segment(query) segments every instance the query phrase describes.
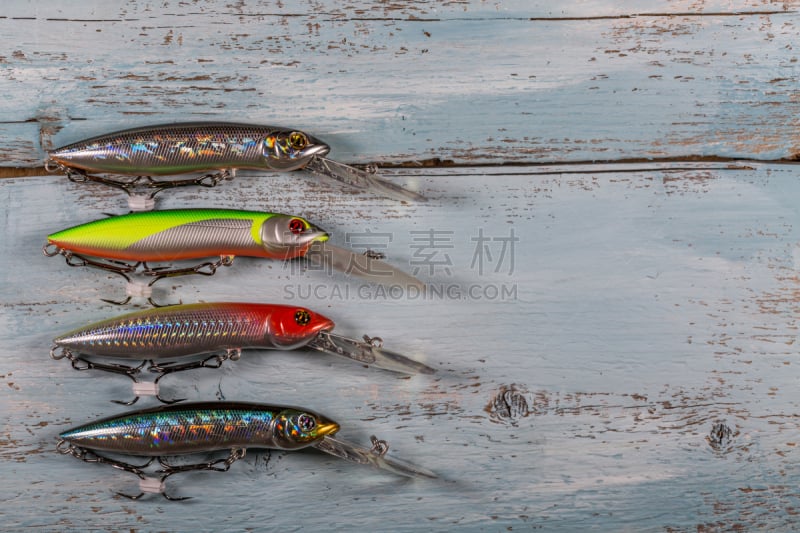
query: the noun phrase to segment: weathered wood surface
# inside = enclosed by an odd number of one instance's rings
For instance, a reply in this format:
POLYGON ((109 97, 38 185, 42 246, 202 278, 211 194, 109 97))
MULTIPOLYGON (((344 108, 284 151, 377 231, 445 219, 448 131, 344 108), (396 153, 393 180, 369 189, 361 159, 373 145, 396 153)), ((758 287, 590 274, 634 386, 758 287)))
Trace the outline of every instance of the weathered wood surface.
POLYGON ((40 4, 5 2, 0 23, 5 48, 0 54, 0 133, 6 141, 0 151, 3 166, 41 165, 45 149, 122 127, 191 119, 218 118, 300 126, 330 140, 336 156, 346 161, 400 162, 439 159, 461 163, 550 162, 703 156, 749 157, 761 159, 790 158, 797 153, 798 106, 795 2, 573 2, 554 8, 551 2, 356 2, 343 8, 334 2, 193 3, 132 1, 123 3, 40 4))
POLYGON ((293 276, 276 264, 244 260, 210 278, 173 280, 174 299, 298 301, 334 316, 344 334, 380 334, 389 346, 427 358, 439 375, 407 379, 312 354, 251 354, 221 371, 201 371, 164 380, 165 392, 191 397, 282 401, 320 409, 343 422, 347 438, 364 441, 373 433, 390 441, 393 453, 438 471, 443 482, 408 482, 312 453, 253 454, 224 474, 199 474, 173 480, 173 489, 198 498, 193 504, 169 504, 159 499, 135 503, 113 498, 113 490, 136 489, 132 476, 60 456, 52 451, 57 432, 79 422, 122 410, 107 401, 130 395, 127 379, 75 372, 46 356, 50 338, 61 331, 120 312, 97 298, 120 295, 121 284, 110 276, 64 266, 62 258, 43 258, 38 251, 47 232, 123 208, 122 199, 44 177, 5 180, 1 190, 6 232, 2 244, 3 395, 2 476, 0 516, 5 526, 202 529, 259 527, 292 528, 333 520, 338 527, 446 529, 458 525, 494 530, 534 526, 564 530, 793 528, 798 507, 796 457, 798 402, 796 391, 797 186, 793 166, 699 166, 687 170, 611 168, 551 169, 515 173, 494 169, 396 172, 397 181, 419 180, 433 200, 424 206, 401 205, 360 195, 344 196, 310 184, 298 193, 287 175, 246 178, 218 189, 178 193, 165 197, 164 207, 191 204, 254 208, 282 205, 285 211, 305 213, 342 239, 347 232, 381 231, 393 235, 386 251, 397 265, 414 268, 415 231, 435 230, 451 240, 440 243, 434 275, 418 274, 436 286, 479 287, 478 292, 420 301, 383 297, 377 292, 347 293, 361 285, 311 272, 293 276), (519 239, 512 254, 500 262, 500 241, 489 242, 494 263, 474 264, 477 232, 493 238, 509 237, 511 229, 519 239), (492 298, 493 288, 506 287, 510 295, 492 298))
POLYGON ((331 142, 336 158, 347 162, 416 163, 427 168, 384 171, 392 180, 418 186, 432 201, 415 206, 356 194, 303 176, 249 173, 219 188, 164 192, 158 207, 207 206, 275 210, 300 214, 330 230, 339 245, 385 244, 390 261, 417 274, 445 295, 422 301, 275 263, 243 259, 211 278, 169 280, 162 299, 298 302, 331 315, 341 333, 381 335, 387 346, 425 359, 440 373, 407 379, 310 353, 253 353, 221 369, 164 378, 164 393, 201 399, 277 401, 316 408, 343 423, 342 436, 366 444, 371 433, 390 441, 391 453, 439 472, 443 482, 404 481, 316 453, 252 453, 225 474, 204 473, 171 479, 170 488, 196 500, 172 505, 156 497, 136 503, 114 497, 114 491, 136 491, 133 476, 58 455, 53 450, 59 430, 123 410, 107 401, 131 394, 126 378, 75 372, 46 356, 52 337, 68 329, 123 311, 99 300, 121 295, 120 278, 65 266, 62 258, 44 258, 39 251, 48 232, 126 209, 122 195, 48 176, 0 180, 0 375, 5 383, 0 394, 0 521, 4 528, 185 530, 338 528, 364 530, 430 529, 663 530, 796 530, 800 499, 796 464, 799 413, 795 351, 798 305, 797 167, 786 162, 685 162, 697 158, 793 159, 798 149, 797 2, 498 2, 246 2, 38 3, 11 1, 0 9, 0 161, 8 174, 36 172, 48 148, 123 127, 202 118, 296 125, 331 142), (634 164, 574 164, 593 160, 638 162, 634 164))

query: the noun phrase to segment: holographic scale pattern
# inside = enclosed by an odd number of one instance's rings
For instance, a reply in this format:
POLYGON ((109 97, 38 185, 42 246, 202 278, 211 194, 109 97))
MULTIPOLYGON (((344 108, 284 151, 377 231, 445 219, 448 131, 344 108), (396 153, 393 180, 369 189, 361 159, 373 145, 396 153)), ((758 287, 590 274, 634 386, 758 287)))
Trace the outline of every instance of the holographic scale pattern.
POLYGON ((339 424, 307 409, 242 402, 201 402, 170 405, 136 411, 106 418, 65 431, 58 437, 74 446, 91 450, 145 456, 163 456, 230 449, 269 448, 289 450, 300 449, 314 444, 326 436, 338 432, 339 424))
POLYGON ((96 450, 151 456, 178 454, 236 448, 253 447, 273 448, 279 446, 274 437, 274 420, 283 409, 279 407, 251 404, 239 404, 218 402, 169 406, 130 413, 93 422, 62 433, 61 438, 81 447, 96 450))
POLYGON ((122 131, 96 137, 62 147, 50 153, 51 159, 67 166, 72 166, 90 171, 132 175, 169 175, 225 168, 253 169, 268 168, 264 158, 265 143, 268 138, 278 133, 286 133, 292 131, 274 127, 212 122, 208 123, 190 123, 156 126, 122 131))
POLYGON ((74 330, 55 339, 55 344, 83 354, 137 359, 175 357, 216 352, 227 349, 248 347, 275 348, 269 337, 268 322, 270 315, 276 306, 261 304, 218 303, 214 304, 201 303, 144 310, 95 323, 87 327, 74 330))

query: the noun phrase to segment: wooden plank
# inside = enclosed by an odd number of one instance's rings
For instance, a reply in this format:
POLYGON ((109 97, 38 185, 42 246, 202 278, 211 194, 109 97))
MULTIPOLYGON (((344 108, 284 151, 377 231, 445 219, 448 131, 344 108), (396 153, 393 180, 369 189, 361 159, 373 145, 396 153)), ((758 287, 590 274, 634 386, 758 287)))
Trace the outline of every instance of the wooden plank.
POLYGON ((418 183, 432 201, 410 206, 329 188, 297 175, 244 176, 215 190, 190 190, 164 195, 162 207, 211 206, 295 211, 330 229, 339 245, 371 231, 391 234, 385 250, 392 263, 413 270, 443 294, 425 301, 383 294, 354 282, 316 272, 294 273, 278 264, 243 259, 211 278, 169 280, 176 289, 164 299, 295 301, 331 315, 343 333, 380 335, 392 348, 423 357, 440 371, 435 377, 404 378, 311 354, 251 354, 219 371, 196 372, 163 380, 165 392, 189 397, 277 401, 317 408, 342 422, 345 437, 366 443, 370 433, 389 440, 392 453, 437 471, 443 482, 404 481, 313 453, 252 453, 226 473, 192 475, 169 482, 175 493, 197 497, 194 505, 114 499, 114 490, 135 491, 133 477, 106 467, 84 464, 52 452, 58 432, 77 423, 122 410, 107 401, 130 393, 124 378, 76 372, 46 356, 50 338, 65 330, 122 311, 97 299, 120 294, 117 278, 64 266, 62 258, 43 258, 39 251, 46 233, 125 208, 122 196, 45 177, 5 180, 0 185, 0 212, 5 213, 0 241, 0 373, 3 377, 1 422, 0 475, 15 482, 0 484, 0 516, 5 527, 139 529, 245 528, 264 523, 281 530, 323 523, 343 529, 450 529, 456 526, 494 530, 539 527, 549 530, 789 530, 795 527, 798 504, 796 468, 798 398, 796 394, 797 274, 797 183, 790 165, 717 165, 690 163, 674 169, 663 165, 401 170, 389 172, 398 183, 418 183), (424 246, 431 231, 440 239, 434 248, 424 246))
POLYGON ((408 2, 354 4, 351 12, 328 3, 248 3, 243 7, 215 1, 195 9, 176 2, 81 3, 81 7, 8 2, 0 30, 9 46, 0 56, 0 112, 4 137, 3 166, 40 166, 46 148, 125 127, 180 120, 223 119, 298 126, 329 140, 337 157, 347 162, 449 160, 462 164, 512 162, 551 162, 713 156, 767 159, 793 158, 797 152, 798 106, 794 45, 797 2, 674 2, 575 2, 555 9, 548 3, 430 3, 408 2))
POLYGON ((352 1, 345 5, 306 0, 290 3, 275 3, 263 0, 245 3, 231 4, 212 2, 201 7, 195 6, 187 8, 185 3, 166 0, 157 4, 133 1, 121 5, 105 2, 84 2, 81 7, 63 5, 56 2, 30 6, 22 2, 10 2, 1 17, 11 19, 44 19, 86 21, 147 21, 162 22, 166 20, 197 17, 237 16, 242 17, 294 17, 314 20, 323 19, 391 20, 395 19, 426 20, 496 18, 590 18, 636 16, 658 14, 678 15, 685 14, 722 14, 734 16, 743 13, 769 13, 790 11, 797 7, 797 2, 749 0, 726 1, 722 0, 707 0, 701 3, 691 0, 681 0, 669 2, 644 2, 640 0, 593 0, 560 4, 556 9, 548 1, 507 0, 503 2, 488 3, 478 0, 462 0, 450 2, 408 1, 382 2, 352 1))

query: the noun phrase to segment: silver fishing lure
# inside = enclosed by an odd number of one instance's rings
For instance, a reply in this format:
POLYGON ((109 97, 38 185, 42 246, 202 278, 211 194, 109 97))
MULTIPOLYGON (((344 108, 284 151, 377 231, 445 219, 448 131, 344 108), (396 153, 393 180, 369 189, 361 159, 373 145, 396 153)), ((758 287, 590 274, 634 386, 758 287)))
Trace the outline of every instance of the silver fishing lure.
POLYGON ((165 492, 165 480, 177 473, 202 470, 227 471, 233 463, 245 457, 246 450, 252 448, 287 450, 296 450, 312 447, 348 461, 372 466, 406 477, 436 479, 436 473, 400 460, 387 458, 388 444, 372 436, 372 448, 366 448, 332 437, 340 428, 339 424, 324 416, 304 408, 237 402, 204 402, 161 407, 131 412, 106 418, 67 430, 60 434, 57 449, 60 453, 73 456, 86 462, 108 464, 118 469, 135 474, 139 479, 140 494, 136 495, 118 494, 136 500, 148 493, 160 494, 169 500, 184 500, 189 498, 171 496, 165 492), (167 462, 163 457, 217 451, 229 451, 228 458, 198 464, 174 465, 167 462), (105 453, 151 457, 144 465, 134 465, 109 457, 105 453), (157 478, 147 475, 146 470, 156 459, 161 468, 156 470, 157 478))
POLYGON ((324 158, 331 149, 326 143, 304 132, 285 128, 222 122, 189 122, 137 128, 110 133, 70 144, 51 151, 44 167, 49 171, 62 171, 74 182, 92 181, 116 187, 142 201, 131 205, 134 210, 151 210, 154 196, 164 189, 190 185, 212 187, 235 176, 237 169, 266 170, 283 172, 304 169, 362 190, 369 190, 379 195, 401 200, 425 201, 424 197, 381 178, 374 172, 365 171, 324 158), (206 172, 202 176, 175 180, 157 180, 152 177, 206 172), (109 175, 131 176, 120 179, 109 175), (148 194, 139 194, 142 189, 148 194))
POLYGON ((143 395, 153 395, 165 403, 174 403, 181 400, 166 400, 159 395, 158 383, 166 374, 199 368, 219 368, 225 360, 238 361, 243 349, 293 350, 307 347, 375 367, 405 374, 433 374, 435 370, 422 363, 383 348, 381 338, 365 336, 363 342, 332 333, 334 322, 325 316, 303 307, 275 304, 225 302, 189 304, 142 310, 93 323, 61 335, 54 339, 50 354, 53 359, 68 359, 75 370, 99 370, 128 376, 133 382, 135 398, 129 402, 114 401, 124 405, 132 405, 143 395), (139 366, 99 362, 97 357, 143 361, 139 366), (146 365, 147 370, 158 375, 153 383, 139 382, 138 377, 146 365), (192 357, 190 362, 173 362, 169 360, 192 357))

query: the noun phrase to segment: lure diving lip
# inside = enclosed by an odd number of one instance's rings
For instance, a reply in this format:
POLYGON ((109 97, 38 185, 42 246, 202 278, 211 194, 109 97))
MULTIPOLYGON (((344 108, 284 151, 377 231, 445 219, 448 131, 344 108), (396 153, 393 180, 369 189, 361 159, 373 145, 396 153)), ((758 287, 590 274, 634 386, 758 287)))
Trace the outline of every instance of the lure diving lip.
POLYGON ((135 411, 105 418, 70 429, 60 434, 57 450, 87 462, 104 463, 134 474, 140 479, 140 494, 133 496, 117 493, 132 499, 138 499, 146 493, 158 493, 170 500, 184 500, 166 494, 164 483, 167 478, 177 473, 200 470, 227 471, 234 462, 244 457, 248 448, 295 450, 311 447, 351 462, 370 465, 405 477, 437 478, 433 472, 400 460, 387 458, 388 444, 372 437, 373 446, 369 449, 332 437, 340 428, 339 424, 328 418, 305 408, 242 402, 200 402, 135 411), (185 465, 170 465, 162 457, 228 450, 228 458, 204 463, 185 465), (105 453, 151 457, 145 465, 134 465, 108 457, 105 453), (159 477, 149 477, 144 470, 157 458, 161 468, 155 472, 159 477))
POLYGON ((328 233, 300 217, 273 213, 220 209, 179 209, 135 213, 105 218, 66 229, 49 235, 43 251, 46 256, 63 255, 70 266, 91 266, 116 273, 131 281, 129 276, 141 268, 141 273, 152 278, 149 287, 162 278, 193 274, 213 274, 219 266, 231 266, 234 256, 241 256, 287 260, 306 256, 314 244, 320 253, 311 254, 313 262, 322 262, 349 275, 360 277, 379 284, 410 286, 425 290, 422 282, 382 261, 327 244, 328 233), (149 266, 150 262, 168 262, 211 258, 220 257, 217 263, 206 262, 193 267, 171 269, 149 266))
MULTIPOLYGON (((136 385, 140 370, 149 363, 148 371, 159 374, 155 384, 166 374, 198 368, 217 368, 227 359, 238 360, 243 349, 293 350, 306 347, 353 360, 360 363, 404 374, 433 374, 435 369, 400 354, 383 349, 375 339, 360 341, 333 334, 334 322, 325 316, 303 307, 278 304, 224 302, 187 304, 142 310, 93 323, 63 334, 54 339, 50 354, 53 359, 67 358, 76 370, 96 369, 129 376, 136 385), (94 357, 144 361, 139 367, 97 362, 94 357), (218 354, 189 362, 165 362, 172 359, 218 354)), ((162 399, 156 390, 155 396, 164 403, 176 402, 162 399)), ((129 405, 138 401, 138 394, 133 401, 123 403, 129 405)))
POLYGON ((150 198, 163 189, 186 185, 214 186, 220 181, 232 178, 238 169, 285 171, 305 169, 362 190, 370 190, 379 195, 402 200, 425 201, 423 196, 382 179, 371 173, 324 158, 331 150, 326 143, 302 131, 279 127, 225 122, 187 122, 126 129, 90 138, 57 148, 49 153, 46 169, 63 171, 72 181, 93 181, 120 188, 131 194, 136 187, 150 189, 150 198), (154 180, 150 177, 203 172, 215 171, 198 178, 182 180, 154 180), (122 180, 97 175, 96 173, 138 177, 134 179, 122 180))

